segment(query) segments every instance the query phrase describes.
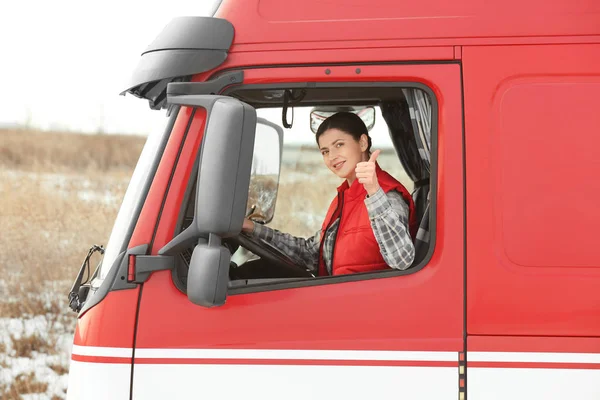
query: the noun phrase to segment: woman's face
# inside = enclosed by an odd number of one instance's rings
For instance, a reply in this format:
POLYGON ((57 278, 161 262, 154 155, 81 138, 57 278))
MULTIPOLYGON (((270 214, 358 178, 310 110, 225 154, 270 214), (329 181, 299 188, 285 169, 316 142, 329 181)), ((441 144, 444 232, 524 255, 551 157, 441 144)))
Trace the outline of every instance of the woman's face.
POLYGON ((366 150, 368 146, 368 142, 367 135, 363 134, 358 142, 353 136, 341 130, 332 128, 324 132, 319 138, 319 147, 326 166, 335 174, 339 177, 348 180, 351 185, 355 177, 355 170, 357 163, 368 160, 366 150))

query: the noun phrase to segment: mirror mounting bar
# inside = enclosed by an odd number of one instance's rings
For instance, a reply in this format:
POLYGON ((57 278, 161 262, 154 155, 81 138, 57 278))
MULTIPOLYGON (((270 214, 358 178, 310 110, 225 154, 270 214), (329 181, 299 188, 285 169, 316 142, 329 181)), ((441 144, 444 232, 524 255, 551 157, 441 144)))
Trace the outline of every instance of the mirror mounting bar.
POLYGON ((186 95, 218 95, 226 88, 233 85, 242 84, 244 79, 244 71, 230 71, 223 74, 212 80, 201 82, 172 82, 167 85, 167 96, 169 100, 169 103, 173 103, 173 99, 175 96, 186 95))

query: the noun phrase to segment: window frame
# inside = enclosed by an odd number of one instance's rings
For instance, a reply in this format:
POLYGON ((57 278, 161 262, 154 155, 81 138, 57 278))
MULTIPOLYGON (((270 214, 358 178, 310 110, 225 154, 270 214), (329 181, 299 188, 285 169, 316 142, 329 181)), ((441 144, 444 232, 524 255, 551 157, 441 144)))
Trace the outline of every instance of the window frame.
MULTIPOLYGON (((281 89, 304 88, 384 87, 401 89, 406 88, 414 88, 422 90, 429 96, 432 105, 431 138, 430 193, 430 219, 429 224, 430 239, 428 251, 421 262, 405 270, 398 270, 394 269, 334 276, 312 277, 304 279, 293 278, 271 282, 265 282, 230 288, 228 290, 228 296, 235 295, 325 285, 376 279, 392 278, 417 273, 427 266, 431 260, 435 251, 437 236, 437 202, 438 180, 438 151, 439 103, 432 88, 423 83, 411 81, 328 81, 310 82, 278 82, 255 84, 243 84, 229 86, 220 94, 226 97, 239 90, 250 89, 266 90, 281 89)), ((193 194, 192 190, 197 176, 199 160, 197 158, 189 179, 177 219, 176 232, 179 232, 184 221, 186 209, 193 194)), ((177 264, 172 272, 172 279, 176 287, 185 294, 187 289, 178 274, 177 264)), ((177 256, 176 263, 181 263, 181 259, 177 256)))

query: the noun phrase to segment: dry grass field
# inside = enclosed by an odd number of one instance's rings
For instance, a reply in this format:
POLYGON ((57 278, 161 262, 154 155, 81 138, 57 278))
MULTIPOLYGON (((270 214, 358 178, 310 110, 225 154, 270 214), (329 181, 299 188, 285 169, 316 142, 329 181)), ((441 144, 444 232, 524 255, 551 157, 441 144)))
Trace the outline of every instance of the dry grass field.
POLYGON ((33 398, 62 399, 65 395, 70 346, 76 316, 67 306, 67 293, 89 247, 94 243, 105 244, 130 177, 144 142, 144 138, 130 136, 82 135, 14 130, 0 131, 0 398, 8 400, 33 398))
MULTIPOLYGON (((67 293, 90 246, 94 244, 106 244, 116 215, 144 142, 144 137, 108 135, 83 135, 55 132, 39 132, 16 130, 0 131, 0 398, 8 400, 19 399, 61 399, 65 397, 71 345, 76 316, 67 306, 67 293)), ((300 236, 312 235, 318 229, 340 182, 323 164, 320 154, 313 146, 302 148, 285 148, 275 216, 270 226, 300 236)), ((382 167, 404 182, 408 182, 393 151, 388 149, 381 154, 378 161, 382 167)), ((92 259, 91 265, 95 266, 100 259, 92 259)))

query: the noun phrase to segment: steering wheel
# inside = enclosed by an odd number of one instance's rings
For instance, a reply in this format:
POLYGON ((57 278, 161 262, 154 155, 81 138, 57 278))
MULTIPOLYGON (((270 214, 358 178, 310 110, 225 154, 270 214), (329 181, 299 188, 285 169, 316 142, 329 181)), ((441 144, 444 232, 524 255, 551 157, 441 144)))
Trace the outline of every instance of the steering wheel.
POLYGON ((264 260, 266 260, 290 272, 290 275, 302 277, 315 277, 312 273, 305 268, 298 265, 290 258, 268 242, 258 238, 250 236, 244 233, 240 233, 237 237, 230 239, 250 251, 264 260))

